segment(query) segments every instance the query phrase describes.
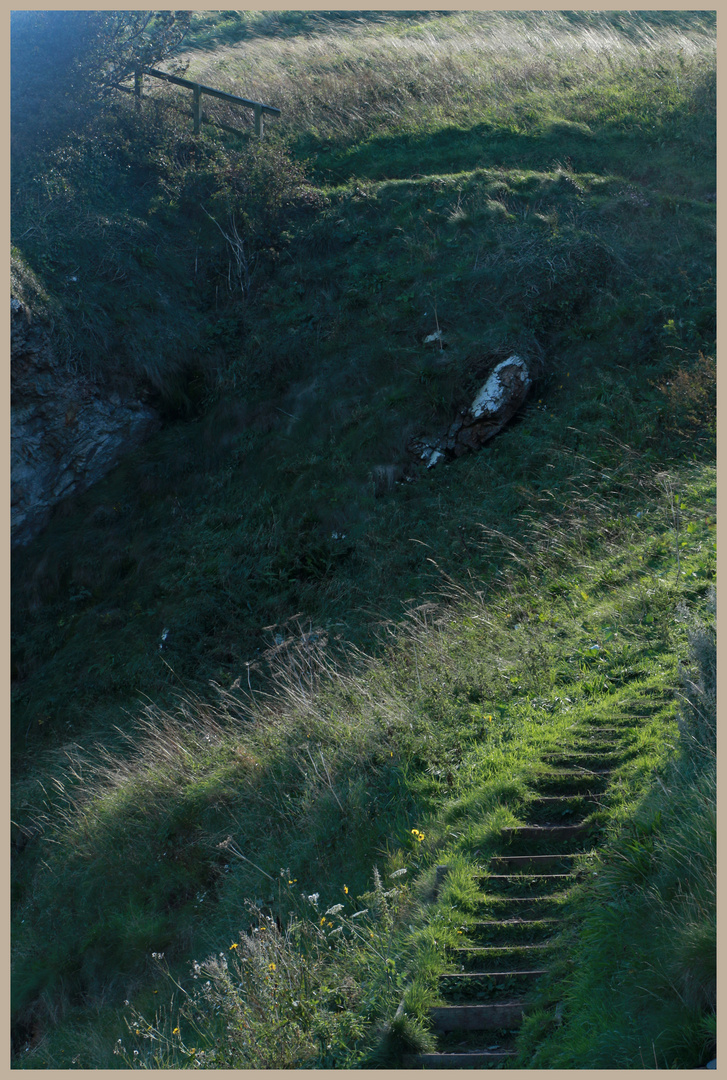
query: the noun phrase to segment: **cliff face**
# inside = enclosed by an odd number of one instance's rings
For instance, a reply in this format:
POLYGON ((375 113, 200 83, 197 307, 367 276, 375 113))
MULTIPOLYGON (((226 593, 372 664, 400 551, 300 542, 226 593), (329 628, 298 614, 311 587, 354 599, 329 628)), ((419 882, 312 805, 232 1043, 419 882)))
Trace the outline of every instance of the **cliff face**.
POLYGON ((13 546, 29 543, 45 526, 54 506, 68 495, 85 490, 102 477, 127 453, 138 446, 160 425, 155 411, 140 402, 108 392, 85 376, 73 373, 58 362, 47 328, 33 321, 25 305, 16 299, 11 299, 11 537, 13 546))

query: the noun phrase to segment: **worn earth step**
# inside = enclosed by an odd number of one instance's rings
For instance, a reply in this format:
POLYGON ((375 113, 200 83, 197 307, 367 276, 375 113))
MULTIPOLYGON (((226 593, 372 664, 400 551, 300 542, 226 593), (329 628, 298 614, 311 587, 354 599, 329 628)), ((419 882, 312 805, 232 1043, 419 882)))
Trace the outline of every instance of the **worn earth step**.
POLYGON ((590 776, 607 777, 611 774, 613 770, 607 767, 599 768, 587 768, 580 766, 565 767, 559 768, 549 767, 536 774, 535 780, 543 778, 552 779, 556 779, 564 781, 590 776))
POLYGON ((530 782, 531 789, 539 791, 561 794, 571 793, 578 794, 603 793, 612 770, 555 769, 551 769, 537 773, 530 782))
POLYGON ((553 919, 526 919, 514 918, 505 920, 487 920, 478 922, 469 926, 466 941, 473 944, 498 944, 504 947, 522 942, 541 940, 551 937, 560 929, 561 920, 553 919))
POLYGON ((504 1062, 515 1056, 515 1050, 494 1050, 492 1051, 474 1051, 459 1053, 433 1053, 413 1055, 405 1055, 403 1059, 403 1067, 410 1069, 464 1069, 469 1068, 476 1069, 496 1067, 499 1063, 504 1062))
POLYGON ((500 896, 512 894, 513 898, 528 899, 528 890, 538 890, 538 896, 542 895, 543 891, 550 889, 555 892, 559 889, 566 888, 580 879, 579 872, 554 874, 491 874, 483 879, 483 886, 486 886, 487 892, 493 892, 500 896))
POLYGON ((517 928, 527 929, 551 927, 562 923, 562 920, 554 918, 528 919, 515 916, 509 919, 497 920, 481 920, 469 925, 469 931, 473 933, 480 931, 486 931, 502 929, 517 928))
POLYGON ((612 755, 620 755, 631 748, 623 738, 607 742, 601 739, 594 739, 584 736, 578 739, 543 749, 540 756, 542 760, 549 760, 552 756, 573 755, 586 755, 594 757, 603 755, 607 760, 612 755))
POLYGON ((629 722, 611 722, 605 723, 601 720, 595 719, 584 719, 570 729, 567 737, 561 737, 561 741, 565 743, 567 738, 578 738, 587 737, 597 739, 604 742, 611 741, 624 735, 628 737, 633 731, 633 724, 629 722))
POLYGON ((603 805, 602 801, 597 795, 585 796, 572 793, 568 795, 561 795, 543 796, 532 798, 523 803, 520 811, 527 820, 527 824, 537 824, 539 818, 550 821, 557 821, 559 816, 562 818, 568 816, 572 823, 581 823, 585 818, 594 815, 603 805))
POLYGON ((577 853, 565 853, 561 854, 521 855, 503 855, 493 856, 489 863, 494 870, 539 869, 551 868, 577 857, 577 853))
MULTIPOLYGON (((573 732, 572 740, 568 745, 572 748, 584 745, 607 752, 620 749, 634 741, 634 737, 629 729, 606 728, 587 725, 573 732)), ((563 744, 561 748, 568 748, 563 744)))
POLYGON ((514 961, 527 959, 528 963, 537 962, 538 956, 546 953, 554 947, 553 939, 539 943, 531 943, 524 945, 513 944, 503 945, 448 947, 447 952, 454 957, 455 962, 459 962, 461 966, 466 963, 488 963, 499 958, 504 962, 517 966, 514 961))
POLYGON ((551 806, 555 809, 563 805, 574 804, 585 806, 589 804, 600 805, 601 801, 605 796, 606 792, 597 792, 582 795, 578 793, 563 794, 557 795, 538 795, 527 800, 524 804, 526 810, 532 807, 547 806, 551 806))
POLYGON ((481 899, 481 906, 485 908, 488 915, 496 915, 502 913, 515 914, 519 917, 525 917, 536 918, 547 917, 548 913, 558 911, 566 897, 568 893, 554 893, 549 895, 521 897, 506 896, 489 896, 481 899))
POLYGON ((542 968, 530 968, 532 969, 472 972, 458 972, 444 973, 439 975, 440 982, 450 982, 454 985, 464 987, 487 981, 500 985, 512 980, 522 979, 533 980, 545 974, 548 969, 542 968))
POLYGON ((574 731, 572 741, 568 744, 573 748, 584 745, 607 752, 620 749, 632 741, 625 732, 615 728, 605 728, 588 725, 574 731))
POLYGON ((587 832, 590 827, 586 822, 572 825, 530 825, 507 827, 501 830, 502 837, 509 841, 519 839, 536 840, 543 843, 555 842, 580 836, 587 832))
POLYGON ((637 736, 634 732, 632 722, 606 726, 602 725, 588 724, 582 729, 585 734, 599 736, 603 741, 612 740, 617 741, 619 745, 628 745, 636 741, 637 736))
POLYGON ((430 1019, 435 1030, 442 1031, 464 1030, 468 1031, 513 1029, 521 1025, 524 1013, 524 1004, 520 1001, 503 1003, 480 1005, 459 1005, 435 1007, 430 1008, 430 1019))
POLYGON ((548 765, 580 768, 590 771, 610 766, 614 767, 622 763, 626 755, 623 750, 613 754, 593 753, 589 751, 577 751, 575 752, 555 752, 542 755, 541 760, 548 765))
POLYGON ((550 768, 561 769, 571 768, 596 773, 603 769, 611 771, 625 763, 629 755, 622 751, 615 755, 593 754, 588 752, 578 753, 556 753, 542 757, 542 763, 550 768))

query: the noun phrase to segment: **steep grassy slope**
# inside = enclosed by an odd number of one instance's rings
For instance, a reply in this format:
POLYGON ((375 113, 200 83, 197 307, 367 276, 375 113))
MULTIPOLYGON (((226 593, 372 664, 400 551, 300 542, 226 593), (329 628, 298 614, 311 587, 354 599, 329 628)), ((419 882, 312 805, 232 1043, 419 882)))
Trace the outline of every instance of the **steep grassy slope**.
MULTIPOLYGON (((69 357, 105 378, 139 386, 166 414, 166 429, 93 490, 65 507, 14 564, 15 979, 17 1063, 96 1066, 155 1051, 161 1064, 192 1062, 201 1046, 223 1053, 208 1011, 196 1038, 168 1012, 166 1034, 113 1055, 124 998, 150 1018, 166 986, 149 957, 162 951, 179 979, 190 962, 237 943, 256 971, 244 1009, 219 970, 214 984, 242 1033, 224 1052, 225 1064, 254 1068, 250 1045, 270 1047, 266 1063, 334 1067, 398 1058, 396 1031, 378 1039, 415 967, 423 971, 432 911, 425 903, 435 860, 464 857, 463 882, 499 827, 512 819, 523 773, 574 710, 654 694, 668 705, 687 646, 686 626, 672 618, 680 600, 700 609, 713 574, 714 328, 714 78, 712 21, 690 13, 512 16, 482 13, 340 20, 304 13, 226 18, 199 13, 188 74, 282 107, 260 146, 208 129, 195 140, 166 90, 144 104, 143 123, 124 99, 38 158, 17 147, 14 222, 15 286, 54 317, 69 357), (407 438, 444 427, 496 360, 517 350, 532 362, 538 381, 521 416, 480 454, 425 473, 407 458, 407 438), (339 930, 327 907, 354 896, 371 909, 366 949, 351 919, 339 930), (296 912, 298 930, 255 953, 250 926, 296 912), (273 995, 284 1037, 268 1022, 272 972, 289 971, 288 998, 273 995), (416 626, 386 653, 387 632, 405 606, 416 626), (372 867, 416 882, 385 898, 372 867), (424 347, 422 339, 439 328, 447 348, 424 347), (384 658, 359 661, 345 639, 384 658), (320 894, 317 918, 298 893, 320 894), (244 914, 246 900, 261 903, 268 915, 244 914), (348 945, 329 952, 329 929, 348 945)), ((633 819, 654 767, 666 768, 672 729, 646 727, 642 752, 604 826, 613 831, 633 819)), ((425 1044, 426 978, 402 1021, 406 1041, 425 1044)), ((697 1051, 694 1034, 658 1052, 686 1063, 697 1051)), ((548 1027, 531 1027, 529 1054, 548 1027)))

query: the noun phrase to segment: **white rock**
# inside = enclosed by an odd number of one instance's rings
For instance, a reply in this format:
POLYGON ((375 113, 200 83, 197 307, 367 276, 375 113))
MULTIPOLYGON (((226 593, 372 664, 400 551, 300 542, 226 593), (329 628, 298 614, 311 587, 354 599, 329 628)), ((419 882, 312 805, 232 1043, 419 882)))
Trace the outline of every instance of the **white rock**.
POLYGON ((443 452, 435 448, 426 458, 427 468, 430 469, 434 467, 439 461, 444 459, 445 456, 443 452))
POLYGON ((527 389, 531 382, 527 366, 520 357, 514 355, 497 365, 475 398, 470 408, 470 413, 474 419, 480 419, 486 414, 493 415, 497 413, 507 401, 511 393, 510 389, 505 383, 503 377, 506 372, 511 370, 518 373, 523 389, 527 389))

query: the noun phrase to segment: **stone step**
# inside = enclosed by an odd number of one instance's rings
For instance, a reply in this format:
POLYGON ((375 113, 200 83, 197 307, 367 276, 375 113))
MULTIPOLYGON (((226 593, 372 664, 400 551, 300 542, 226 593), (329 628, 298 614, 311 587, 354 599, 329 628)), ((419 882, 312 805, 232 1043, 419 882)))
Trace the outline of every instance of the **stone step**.
POLYGON ((515 1050, 498 1050, 486 1051, 482 1051, 429 1053, 413 1055, 405 1055, 403 1059, 403 1068, 410 1069, 477 1069, 497 1067, 499 1063, 505 1062, 515 1056, 515 1050))
POLYGON ((522 1001, 483 1005, 459 1005, 435 1007, 430 1008, 430 1018, 434 1029, 438 1031, 472 1030, 500 1030, 518 1028, 522 1022, 524 1006, 522 1001))

